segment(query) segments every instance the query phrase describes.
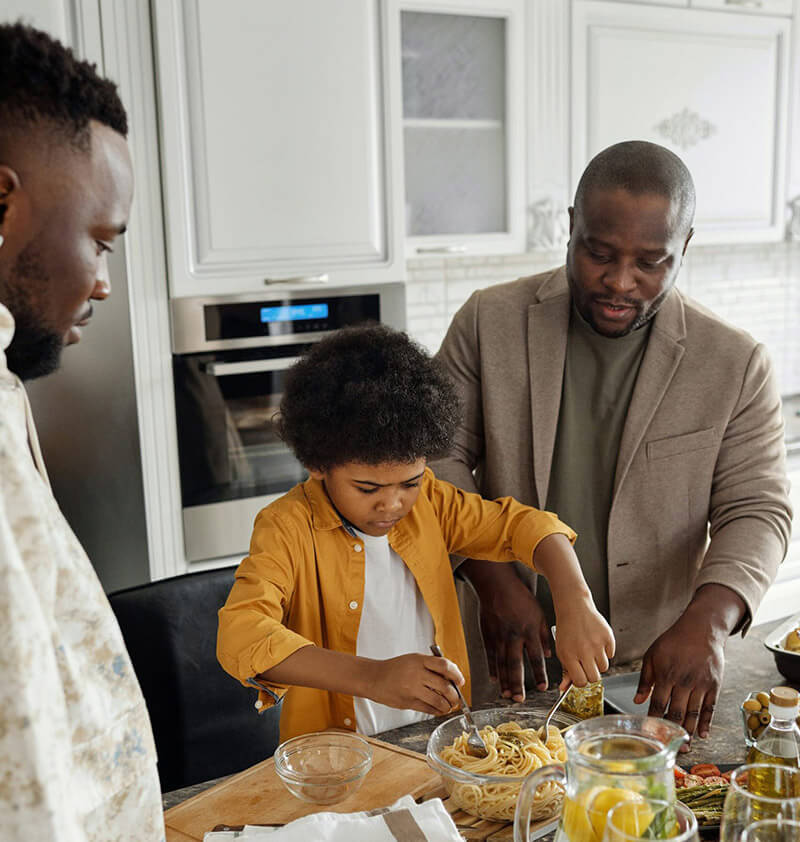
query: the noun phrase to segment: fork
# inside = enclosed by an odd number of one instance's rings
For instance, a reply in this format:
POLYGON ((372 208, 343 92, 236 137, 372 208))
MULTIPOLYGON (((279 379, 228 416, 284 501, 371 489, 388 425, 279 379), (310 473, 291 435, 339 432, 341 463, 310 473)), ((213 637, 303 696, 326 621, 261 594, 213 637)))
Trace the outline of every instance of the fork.
POLYGON ((544 734, 542 738, 545 742, 549 734, 549 724, 554 714, 566 697, 572 687, 572 683, 571 680, 566 688, 556 700, 547 713, 544 724, 538 730, 539 735, 544 734))
MULTIPOLYGON (((484 742, 472 717, 471 711, 462 693, 456 684, 450 681, 457 694, 461 704, 463 714, 470 728, 470 732, 467 738, 467 745, 469 753, 476 757, 483 758, 488 757, 488 751, 484 742)), ((434 643, 430 647, 433 654, 438 657, 444 657, 438 645, 434 643)))

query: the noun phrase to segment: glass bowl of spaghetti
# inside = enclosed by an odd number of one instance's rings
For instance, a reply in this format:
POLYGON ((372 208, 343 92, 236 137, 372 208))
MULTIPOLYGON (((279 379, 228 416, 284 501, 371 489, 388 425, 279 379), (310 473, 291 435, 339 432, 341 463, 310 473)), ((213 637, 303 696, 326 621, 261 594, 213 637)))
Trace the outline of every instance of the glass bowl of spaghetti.
MULTIPOLYGON (((522 782, 531 771, 548 763, 564 763, 567 751, 560 731, 582 720, 577 717, 557 710, 552 719, 546 741, 539 737, 538 730, 543 723, 548 709, 544 706, 529 706, 525 708, 507 707, 473 711, 473 718, 489 751, 488 758, 471 757, 467 749, 468 726, 462 714, 455 716, 438 726, 428 740, 427 761, 430 767, 440 775, 452 802, 467 813, 488 820, 513 821, 517 798, 522 782)), ((557 783, 548 783, 539 788, 531 818, 536 822, 560 815, 564 792, 557 783)))

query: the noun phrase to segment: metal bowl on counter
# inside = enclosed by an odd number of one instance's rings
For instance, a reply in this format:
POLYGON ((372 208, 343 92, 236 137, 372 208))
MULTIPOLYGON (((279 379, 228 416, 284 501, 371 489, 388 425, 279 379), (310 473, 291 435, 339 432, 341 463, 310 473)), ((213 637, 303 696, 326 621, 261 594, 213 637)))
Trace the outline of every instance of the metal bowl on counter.
MULTIPOLYGON (((427 748, 427 761, 430 767, 440 775, 452 802, 466 812, 484 819, 496 821, 513 821, 517 797, 525 776, 486 774, 470 771, 448 763, 441 756, 443 750, 450 746, 469 729, 463 715, 457 715, 440 724, 430 736, 427 748)), ((497 727, 506 723, 516 723, 522 728, 539 728, 544 722, 548 709, 546 705, 532 705, 525 708, 504 707, 481 710, 473 710, 472 714, 479 731, 487 726, 497 727)), ((581 721, 578 717, 561 711, 555 711, 550 725, 562 730, 581 721)), ((560 812, 563 795, 551 800, 550 815, 534 816, 536 820, 555 818, 560 812)))
POLYGON ((277 748, 274 755, 275 770, 280 779, 292 795, 306 802, 323 805, 334 804, 347 798, 359 789, 372 764, 372 749, 368 742, 357 735, 346 732, 315 732, 289 739, 277 748))
POLYGON ((773 654, 778 671, 791 682, 800 683, 800 651, 792 651, 786 648, 786 641, 790 633, 800 628, 800 614, 788 620, 777 628, 765 639, 764 644, 773 654))

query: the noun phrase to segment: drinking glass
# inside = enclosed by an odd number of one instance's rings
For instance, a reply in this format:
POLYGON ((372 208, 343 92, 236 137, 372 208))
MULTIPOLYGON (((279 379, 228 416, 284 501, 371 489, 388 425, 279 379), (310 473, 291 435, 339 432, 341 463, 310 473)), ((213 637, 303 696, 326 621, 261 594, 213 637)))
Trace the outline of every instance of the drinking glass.
POLYGON ((748 826, 741 835, 741 842, 800 842, 800 822, 782 819, 769 819, 755 822, 748 826))
POLYGON ((723 806, 720 835, 720 842, 739 842, 746 828, 756 822, 778 818, 795 821, 800 820, 800 769, 791 767, 767 764, 748 764, 738 768, 733 772, 728 793, 723 806))
POLYGON ((610 809, 605 818, 605 827, 602 833, 602 842, 641 842, 642 837, 649 839, 669 839, 673 842, 699 842, 697 820, 690 808, 680 802, 670 803, 664 800, 644 798, 633 801, 622 801, 610 809))

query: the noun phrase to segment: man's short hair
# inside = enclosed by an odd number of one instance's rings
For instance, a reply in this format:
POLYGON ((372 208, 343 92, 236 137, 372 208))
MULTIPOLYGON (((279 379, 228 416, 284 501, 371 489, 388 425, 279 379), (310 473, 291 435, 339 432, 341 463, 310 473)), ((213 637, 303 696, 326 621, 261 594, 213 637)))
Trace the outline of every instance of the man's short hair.
POLYGON ((607 190, 623 189, 634 195, 656 194, 674 201, 679 209, 677 223, 687 234, 692 225, 696 203, 694 183, 689 170, 680 158, 665 147, 646 141, 625 141, 613 145, 600 152, 590 161, 581 177, 576 192, 574 204, 577 211, 582 209, 584 197, 591 192, 607 190))
POLYGON ((60 133, 70 142, 82 149, 88 149, 90 140, 89 121, 96 120, 126 137, 128 132, 127 116, 114 83, 99 76, 94 64, 77 59, 72 51, 46 33, 20 23, 0 25, 0 142, 12 137, 22 126, 41 127, 60 133))
POLYGON ((411 463, 444 455, 451 449, 460 416, 460 404, 455 387, 443 366, 405 334, 382 325, 373 324, 339 330, 317 343, 287 372, 277 429, 301 463, 309 468, 324 471, 342 464, 354 462, 373 465, 388 463, 411 463))

